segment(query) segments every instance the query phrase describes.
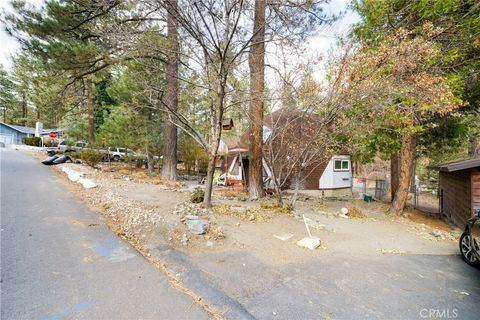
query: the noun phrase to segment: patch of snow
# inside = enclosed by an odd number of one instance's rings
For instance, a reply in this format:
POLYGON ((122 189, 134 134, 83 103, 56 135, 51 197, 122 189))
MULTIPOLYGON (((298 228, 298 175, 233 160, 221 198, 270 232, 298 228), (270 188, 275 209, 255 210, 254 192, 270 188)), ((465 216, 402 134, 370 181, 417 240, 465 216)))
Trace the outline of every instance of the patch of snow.
POLYGON ((85 173, 74 170, 66 166, 63 166, 62 169, 63 172, 66 173, 69 180, 82 184, 84 188, 88 189, 93 188, 97 186, 92 180, 84 178, 85 174, 85 173))

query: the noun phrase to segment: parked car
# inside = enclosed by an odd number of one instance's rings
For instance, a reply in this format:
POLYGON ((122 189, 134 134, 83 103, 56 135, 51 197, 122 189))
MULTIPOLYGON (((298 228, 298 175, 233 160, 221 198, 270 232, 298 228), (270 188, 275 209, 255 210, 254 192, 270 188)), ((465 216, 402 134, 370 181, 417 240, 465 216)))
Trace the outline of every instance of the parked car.
POLYGON ((63 153, 67 151, 70 145, 73 145, 73 142, 65 140, 64 140, 60 142, 59 143, 57 147, 57 152, 59 153, 63 153))
POLYGON ((78 152, 80 151, 87 146, 87 143, 83 141, 78 141, 74 143, 74 142, 66 140, 64 140, 60 142, 56 148, 57 148, 57 153, 64 153, 69 151, 73 151, 78 152))
POLYGON ((82 141, 77 141, 71 148, 76 152, 80 152, 82 150, 87 147, 87 143, 82 141))
POLYGON ((480 266, 480 209, 476 209, 474 216, 470 219, 469 219, 464 231, 460 238, 459 244, 462 257, 464 261, 473 266, 480 266))
POLYGON ((43 141, 44 149, 49 156, 52 156, 58 153, 63 153, 66 146, 66 142, 65 140, 61 141, 58 141, 58 139, 54 139, 49 137, 42 137, 43 141))
POLYGON ((58 152, 58 147, 46 147, 45 149, 46 153, 50 156, 52 156, 58 153, 59 151, 58 152))
POLYGON ((134 157, 138 155, 133 151, 133 150, 125 148, 121 148, 111 147, 109 148, 108 149, 108 153, 111 160, 116 161, 123 160, 127 156, 134 157))

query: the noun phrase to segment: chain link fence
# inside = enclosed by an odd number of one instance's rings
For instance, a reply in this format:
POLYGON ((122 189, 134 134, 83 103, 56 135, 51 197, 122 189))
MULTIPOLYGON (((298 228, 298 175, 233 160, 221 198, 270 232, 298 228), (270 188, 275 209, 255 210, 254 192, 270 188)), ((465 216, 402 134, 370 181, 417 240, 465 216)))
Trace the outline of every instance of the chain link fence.
MULTIPOLYGON (((416 179, 415 183, 412 183, 407 203, 408 206, 414 208, 431 215, 439 215, 440 209, 440 201, 437 192, 428 188, 427 185, 416 179)), ((369 179, 362 177, 354 178, 353 193, 360 198, 364 198, 365 195, 374 199, 386 201, 391 201, 390 188, 390 183, 389 179, 369 179)))

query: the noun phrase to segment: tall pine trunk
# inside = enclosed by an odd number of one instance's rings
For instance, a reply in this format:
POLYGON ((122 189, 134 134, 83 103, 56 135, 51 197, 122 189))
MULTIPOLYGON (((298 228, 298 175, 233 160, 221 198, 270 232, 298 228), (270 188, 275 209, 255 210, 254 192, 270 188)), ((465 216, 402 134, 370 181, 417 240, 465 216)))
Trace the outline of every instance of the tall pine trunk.
POLYGON ((398 189, 399 179, 399 161, 398 152, 396 152, 391 154, 390 163, 390 170, 391 190, 391 200, 392 202, 398 189))
POLYGON ((92 75, 88 75, 86 79, 87 91, 87 106, 88 128, 88 139, 91 144, 95 141, 95 131, 94 110, 94 95, 93 91, 94 89, 92 75))
MULTIPOLYGON (((178 24, 175 17, 175 13, 178 12, 178 4, 177 0, 166 0, 167 10, 167 28, 168 32, 167 37, 169 41, 169 45, 167 57, 166 74, 167 89, 165 98, 169 113, 176 113, 178 109, 178 75, 179 53, 178 30, 178 24)), ((164 125, 164 145, 163 164, 161 172, 161 178, 169 180, 177 180, 177 128, 166 115, 164 125)))
POLYGON ((147 145, 146 151, 147 155, 147 172, 148 176, 149 176, 153 175, 154 169, 154 158, 150 150, 147 145))
POLYGON ((26 96, 25 92, 22 92, 22 111, 23 125, 26 126, 27 124, 28 109, 27 106, 26 96))
POLYGON ((399 179, 397 192, 395 194, 390 208, 390 212, 396 214, 401 214, 405 208, 408 198, 411 176, 412 178, 413 167, 416 151, 416 136, 413 134, 406 134, 402 139, 402 144, 400 154, 400 162, 399 179))
POLYGON ((253 198, 259 198, 263 197, 263 178, 262 174, 263 170, 262 162, 263 156, 263 120, 264 98, 264 72, 265 46, 264 42, 265 38, 265 0, 255 0, 254 33, 252 40, 252 44, 249 55, 250 79, 250 89, 251 99, 249 108, 250 118, 250 140, 249 146, 251 157, 249 169, 249 195, 253 198))

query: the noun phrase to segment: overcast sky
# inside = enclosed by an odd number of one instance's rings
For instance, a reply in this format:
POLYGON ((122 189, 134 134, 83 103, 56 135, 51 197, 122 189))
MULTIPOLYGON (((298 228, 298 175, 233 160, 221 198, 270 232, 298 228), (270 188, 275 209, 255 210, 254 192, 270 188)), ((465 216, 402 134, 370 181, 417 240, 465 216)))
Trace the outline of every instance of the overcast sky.
MULTIPOLYGON (((347 11, 346 15, 342 19, 338 21, 331 27, 326 28, 310 39, 309 44, 313 52, 316 52, 326 54, 328 50, 335 42, 336 37, 345 33, 353 23, 359 21, 359 17, 354 13, 347 11)), ((7 35, 5 31, 5 27, 0 21, 0 63, 4 65, 7 69, 11 67, 11 62, 10 57, 15 55, 15 53, 19 50, 19 46, 16 40, 7 35)), ((346 11, 349 0, 332 0, 330 4, 324 9, 328 12, 337 14, 342 11, 346 11)), ((0 0, 0 11, 10 10, 9 0, 0 0)), ((43 0, 27 0, 25 1, 38 7, 43 3, 43 0)))
MULTIPOLYGON (((10 68, 11 65, 10 56, 15 54, 15 52, 19 50, 19 45, 16 40, 11 37, 5 32, 5 28, 4 24, 0 21, 0 63, 4 65, 6 68, 10 68)), ((0 0, 0 11, 2 14, 6 11, 11 11, 10 0, 0 0)), ((26 2, 31 4, 39 8, 44 1, 45 0, 26 0, 26 2)))

